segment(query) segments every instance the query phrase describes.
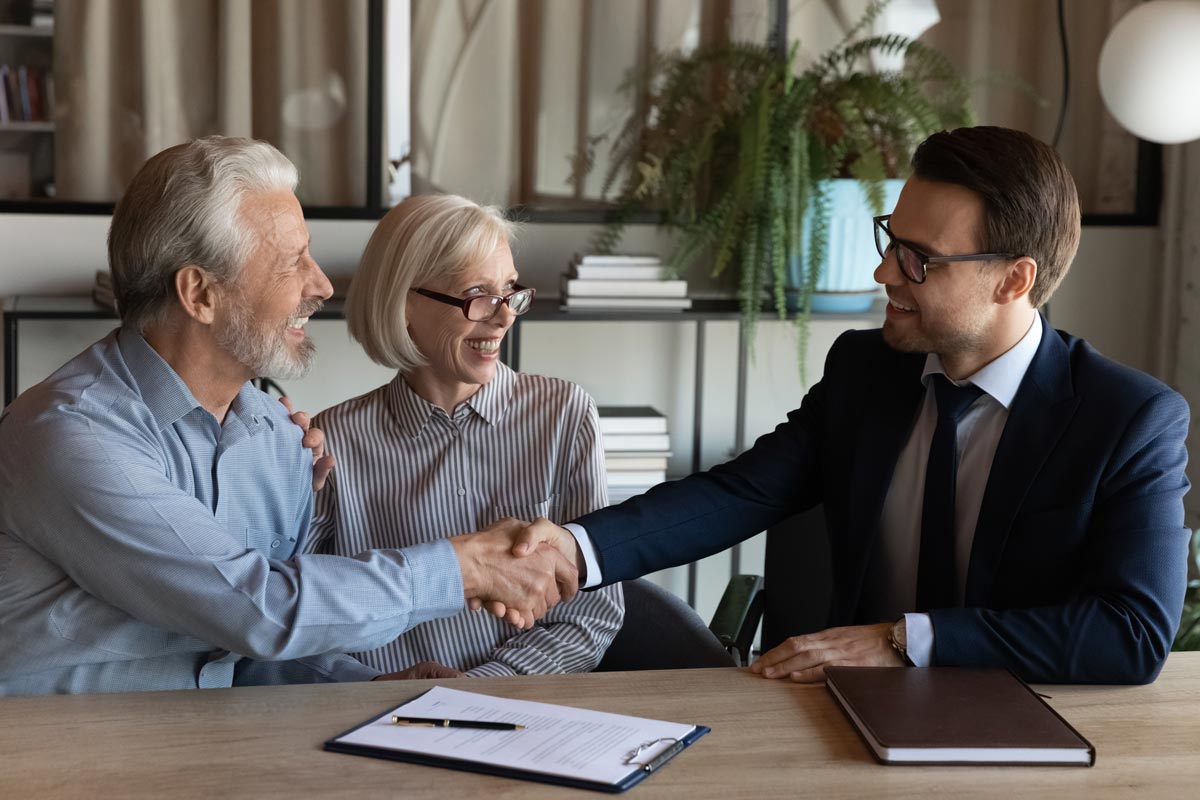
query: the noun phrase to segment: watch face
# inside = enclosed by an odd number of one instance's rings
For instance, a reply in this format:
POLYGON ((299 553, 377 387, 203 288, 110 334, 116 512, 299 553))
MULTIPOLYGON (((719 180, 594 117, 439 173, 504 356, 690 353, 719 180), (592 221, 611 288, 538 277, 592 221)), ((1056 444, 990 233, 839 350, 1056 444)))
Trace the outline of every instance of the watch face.
POLYGON ((890 632, 890 636, 893 646, 903 653, 906 651, 906 626, 903 618, 893 625, 890 632))

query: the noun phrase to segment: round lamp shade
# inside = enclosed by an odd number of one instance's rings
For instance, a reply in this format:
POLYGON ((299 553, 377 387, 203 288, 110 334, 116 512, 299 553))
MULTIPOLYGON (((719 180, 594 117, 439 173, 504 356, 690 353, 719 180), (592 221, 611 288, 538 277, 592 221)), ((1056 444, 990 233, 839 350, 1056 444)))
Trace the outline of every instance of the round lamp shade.
POLYGON ((1155 0, 1136 7, 1118 21, 1104 43, 1099 60, 1099 82, 1101 95, 1109 111, 1123 126, 1142 139, 1163 143, 1176 143, 1200 138, 1200 0, 1155 0))

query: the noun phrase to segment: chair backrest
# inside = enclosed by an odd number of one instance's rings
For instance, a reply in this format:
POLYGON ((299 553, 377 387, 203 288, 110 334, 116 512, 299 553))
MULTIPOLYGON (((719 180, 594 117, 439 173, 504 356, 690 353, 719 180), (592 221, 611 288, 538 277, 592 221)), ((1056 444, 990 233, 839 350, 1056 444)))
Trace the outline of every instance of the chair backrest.
POLYGON ((597 667, 595 671, 619 671, 696 668, 734 666, 733 659, 692 608, 672 593, 645 579, 639 579, 622 583, 625 602, 624 624, 597 667))
POLYGON ((767 533, 764 572, 764 593, 762 647, 764 652, 778 645, 791 636, 818 631, 828 627, 832 592, 832 560, 823 507, 818 506, 770 528, 767 533))

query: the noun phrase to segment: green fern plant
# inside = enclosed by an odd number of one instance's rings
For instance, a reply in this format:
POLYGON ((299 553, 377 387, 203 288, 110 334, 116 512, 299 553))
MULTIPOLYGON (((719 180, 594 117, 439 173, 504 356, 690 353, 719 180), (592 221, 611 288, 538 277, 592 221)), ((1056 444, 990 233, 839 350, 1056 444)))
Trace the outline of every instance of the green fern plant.
MULTIPOLYGON (((764 307, 784 319, 788 303, 784 291, 797 292, 802 370, 810 302, 825 255, 829 217, 828 178, 849 177, 861 181, 877 211, 882 213, 884 179, 904 176, 914 146, 935 131, 972 124, 968 84, 941 53, 900 35, 859 38, 889 0, 877 0, 841 44, 802 72, 795 71, 795 47, 784 59, 766 46, 732 42, 687 53, 659 54, 645 71, 626 77, 625 91, 643 94, 639 112, 630 116, 612 138, 610 166, 603 184, 606 196, 616 186, 616 211, 589 244, 595 252, 613 252, 633 212, 660 210, 665 225, 677 231, 677 246, 668 264, 678 274, 706 262, 714 277, 734 273, 741 310, 750 335, 764 307), (905 54, 905 70, 876 72, 864 66, 871 54, 905 54), (789 257, 800 258, 800 286, 788 287, 785 279, 789 257), (807 252, 801 252, 806 214, 811 210, 807 252)), ((592 152, 576 160, 590 165, 592 152)))

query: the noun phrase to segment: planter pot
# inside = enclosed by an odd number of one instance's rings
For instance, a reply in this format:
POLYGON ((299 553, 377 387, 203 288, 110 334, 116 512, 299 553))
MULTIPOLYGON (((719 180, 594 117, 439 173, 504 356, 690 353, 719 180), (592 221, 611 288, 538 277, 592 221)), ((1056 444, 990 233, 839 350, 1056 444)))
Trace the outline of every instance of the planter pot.
MULTIPOLYGON (((873 218, 877 213, 871 207, 859 182, 852 179, 837 179, 830 182, 830 211, 827 252, 811 303, 814 312, 860 312, 868 310, 879 294, 880 287, 872 277, 880 259, 874 243, 873 218)), ((894 179, 885 181, 884 206, 880 213, 891 213, 905 181, 894 179)), ((812 223, 812 211, 810 207, 804 221, 803 249, 807 252, 812 223)), ((793 286, 799 285, 799 262, 795 260, 791 263, 789 279, 793 286)), ((796 292, 790 292, 789 308, 795 303, 796 292)))

